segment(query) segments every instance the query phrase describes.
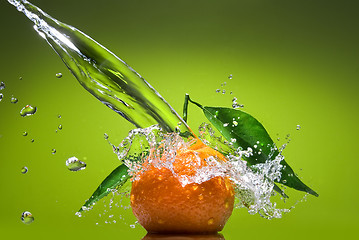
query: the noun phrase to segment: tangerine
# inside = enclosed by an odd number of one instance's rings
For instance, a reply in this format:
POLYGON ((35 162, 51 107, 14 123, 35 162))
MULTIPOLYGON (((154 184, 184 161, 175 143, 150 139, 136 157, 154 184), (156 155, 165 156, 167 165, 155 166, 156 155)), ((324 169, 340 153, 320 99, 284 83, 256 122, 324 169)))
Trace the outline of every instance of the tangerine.
MULTIPOLYGON (((229 218, 232 212, 234 204, 234 190, 231 181, 227 178, 217 176, 201 183, 190 183, 183 186, 180 180, 180 176, 194 176, 199 168, 207 165, 208 158, 213 157, 219 161, 226 161, 225 157, 220 153, 209 147, 204 144, 198 139, 194 144, 187 148, 183 147, 178 149, 172 163, 172 169, 165 167, 156 167, 152 165, 148 161, 143 164, 145 168, 132 183, 131 195, 130 197, 132 210, 138 221, 149 233, 212 233, 221 231, 229 218)), ((161 157, 161 161, 166 161, 166 156, 161 157)))

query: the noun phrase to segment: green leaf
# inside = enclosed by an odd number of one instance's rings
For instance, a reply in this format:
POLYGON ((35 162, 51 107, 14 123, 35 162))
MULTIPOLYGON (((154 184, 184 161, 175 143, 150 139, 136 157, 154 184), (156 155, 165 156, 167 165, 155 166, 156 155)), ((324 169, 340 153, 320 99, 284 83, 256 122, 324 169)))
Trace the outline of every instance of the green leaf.
MULTIPOLYGON (((268 160, 274 160, 279 153, 279 152, 273 141, 261 123, 249 114, 237 109, 218 107, 211 107, 203 106, 188 99, 193 103, 200 107, 203 111, 206 117, 228 141, 232 142, 234 147, 240 147, 243 149, 252 148, 254 154, 246 159, 249 166, 253 166, 259 163, 264 163, 268 160)), ((281 160, 281 165, 283 165, 281 180, 278 182, 292 188, 309 193, 315 196, 319 196, 317 193, 303 183, 297 176, 292 169, 286 162, 285 160, 281 160)))
POLYGON ((80 212, 84 210, 85 209, 89 208, 102 198, 108 195, 111 191, 112 190, 120 187, 123 186, 130 177, 128 173, 128 168, 126 165, 122 164, 121 165, 111 172, 103 181, 79 211, 80 212))

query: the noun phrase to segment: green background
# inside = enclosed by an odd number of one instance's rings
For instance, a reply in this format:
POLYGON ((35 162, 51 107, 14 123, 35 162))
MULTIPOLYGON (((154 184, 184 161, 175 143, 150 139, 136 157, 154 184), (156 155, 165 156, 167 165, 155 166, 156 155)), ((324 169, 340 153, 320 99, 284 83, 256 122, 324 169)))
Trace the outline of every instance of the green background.
MULTIPOLYGON (((357 161, 359 53, 359 18, 357 1, 305 0, 240 0, 236 1, 192 0, 126 0, 79 1, 67 0, 57 1, 33 0, 32 2, 54 17, 78 28, 105 46, 125 61, 145 78, 177 111, 181 112, 184 94, 189 93, 193 99, 206 105, 230 106, 233 96, 238 97, 238 102, 245 105, 244 109, 261 121, 273 138, 280 138, 278 145, 285 143, 285 136, 291 133, 291 141, 284 153, 287 161, 306 183, 320 194, 319 198, 309 196, 306 202, 297 204, 295 208, 281 219, 267 220, 248 214, 245 209, 235 210, 222 233, 226 239, 334 239, 348 237, 356 233, 358 210, 357 161), (225 88, 226 95, 214 91, 225 88), (301 130, 296 130, 297 123, 302 126, 301 130), (228 74, 233 74, 233 79, 228 79, 228 74)), ((133 127, 121 117, 106 107, 84 90, 44 40, 34 31, 30 22, 5 0, 0 3, 0 51, 1 81, 5 82, 4 97, 0 104, 0 214, 0 234, 2 239, 41 239, 47 237, 54 239, 96 239, 100 238, 141 239, 146 233, 139 225, 134 230, 130 226, 135 220, 130 210, 108 209, 108 200, 83 217, 79 218, 73 215, 98 185, 120 163, 102 135, 108 133, 111 141, 117 146, 133 127), (71 172, 66 169, 65 160, 73 155, 87 162, 87 169, 79 172, 71 172), (27 104, 38 106, 38 112, 33 116, 22 118, 18 112, 27 104), (26 210, 33 213, 36 221, 29 226, 20 221, 21 213, 26 210), (10 104, 11 95, 19 99, 18 103, 10 104), (27 165, 29 172, 23 175, 20 170, 27 165), (63 127, 62 131, 54 132, 60 123, 63 127), (59 79, 54 76, 61 71, 64 76, 59 79), (27 131, 29 136, 22 136, 22 131, 27 131), (117 223, 105 224, 115 219, 117 223), (58 151, 51 155, 53 147, 58 151)), ((205 120, 200 111, 191 104, 189 111, 189 123, 194 129, 205 120)), ((304 195, 288 190, 291 199, 283 206, 291 206, 304 195)))

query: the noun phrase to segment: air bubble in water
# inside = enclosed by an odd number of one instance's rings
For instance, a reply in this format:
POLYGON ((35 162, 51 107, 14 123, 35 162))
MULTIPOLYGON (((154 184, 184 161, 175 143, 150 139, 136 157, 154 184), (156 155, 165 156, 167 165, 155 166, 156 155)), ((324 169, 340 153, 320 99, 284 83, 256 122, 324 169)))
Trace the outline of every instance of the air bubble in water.
POLYGON ((18 100, 17 98, 12 96, 10 100, 11 103, 15 104, 19 101, 18 100))
POLYGON ((34 107, 30 105, 26 105, 25 107, 21 109, 20 114, 23 117, 30 116, 36 113, 37 109, 37 107, 34 107))
POLYGON ((6 83, 2 82, 0 84, 0 90, 6 89, 5 88, 5 84, 6 83))
POLYGON ((33 216, 29 211, 26 211, 22 213, 21 220, 24 224, 29 224, 33 222, 34 221, 34 217, 33 216))
POLYGON ((62 77, 62 73, 58 73, 55 75, 57 78, 61 78, 62 77))
POLYGON ((297 130, 300 130, 301 128, 300 124, 299 126, 298 124, 296 127, 297 130))
POLYGON ((23 174, 26 174, 28 171, 28 169, 25 165, 21 170, 22 175, 23 174))
POLYGON ((86 163, 82 161, 81 162, 78 158, 74 157, 72 157, 68 159, 67 158, 66 165, 70 171, 77 171, 82 170, 86 168, 86 163))

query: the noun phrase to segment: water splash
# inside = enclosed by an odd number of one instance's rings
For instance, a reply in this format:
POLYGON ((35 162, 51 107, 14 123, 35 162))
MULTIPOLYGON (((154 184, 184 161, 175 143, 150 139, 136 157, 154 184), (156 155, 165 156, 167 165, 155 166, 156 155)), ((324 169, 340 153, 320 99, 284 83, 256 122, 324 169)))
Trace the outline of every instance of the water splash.
MULTIPOLYGON (((129 136, 125 139, 115 151, 121 160, 132 148, 136 149, 142 146, 148 154, 139 158, 140 159, 146 158, 146 162, 157 168, 167 168, 177 177, 183 187, 193 183, 200 184, 216 177, 229 178, 235 187, 237 199, 241 202, 236 207, 247 207, 249 214, 258 214, 267 219, 280 218, 282 214, 289 211, 289 209, 278 209, 275 202, 270 201, 274 191, 274 181, 279 180, 281 176, 282 165, 279 163, 285 158, 279 154, 275 159, 249 168, 243 158, 252 155, 254 150, 250 149, 243 150, 239 149, 225 155, 228 161, 224 162, 212 156, 205 159, 206 164, 199 167, 194 175, 177 175, 173 164, 178 150, 189 148, 193 142, 186 142, 177 133, 164 133, 157 125, 146 129, 136 129, 130 132, 129 136)), ((129 161, 125 160, 125 164, 129 167, 132 180, 137 180, 146 169, 143 165, 144 160, 138 161, 129 161)), ((207 137, 212 134, 205 131, 213 131, 207 126, 202 125, 200 131, 202 136, 207 137)), ((225 150, 225 147, 217 147, 217 149, 225 150)), ((203 139, 204 142, 208 143, 207 139, 203 139)), ((218 143, 221 140, 215 139, 218 143)))
POLYGON ((8 0, 8 2, 15 6, 17 10, 24 13, 34 24, 34 28, 51 46, 54 49, 82 86, 94 96, 107 106, 138 127, 144 128, 158 123, 162 128, 168 132, 174 132, 177 126, 180 130, 181 134, 185 136, 194 135, 188 126, 175 111, 147 81, 118 57, 101 45, 79 30, 69 25, 63 23, 53 18, 34 5, 25 0, 8 0), (178 127, 178 122, 183 123, 178 127))

